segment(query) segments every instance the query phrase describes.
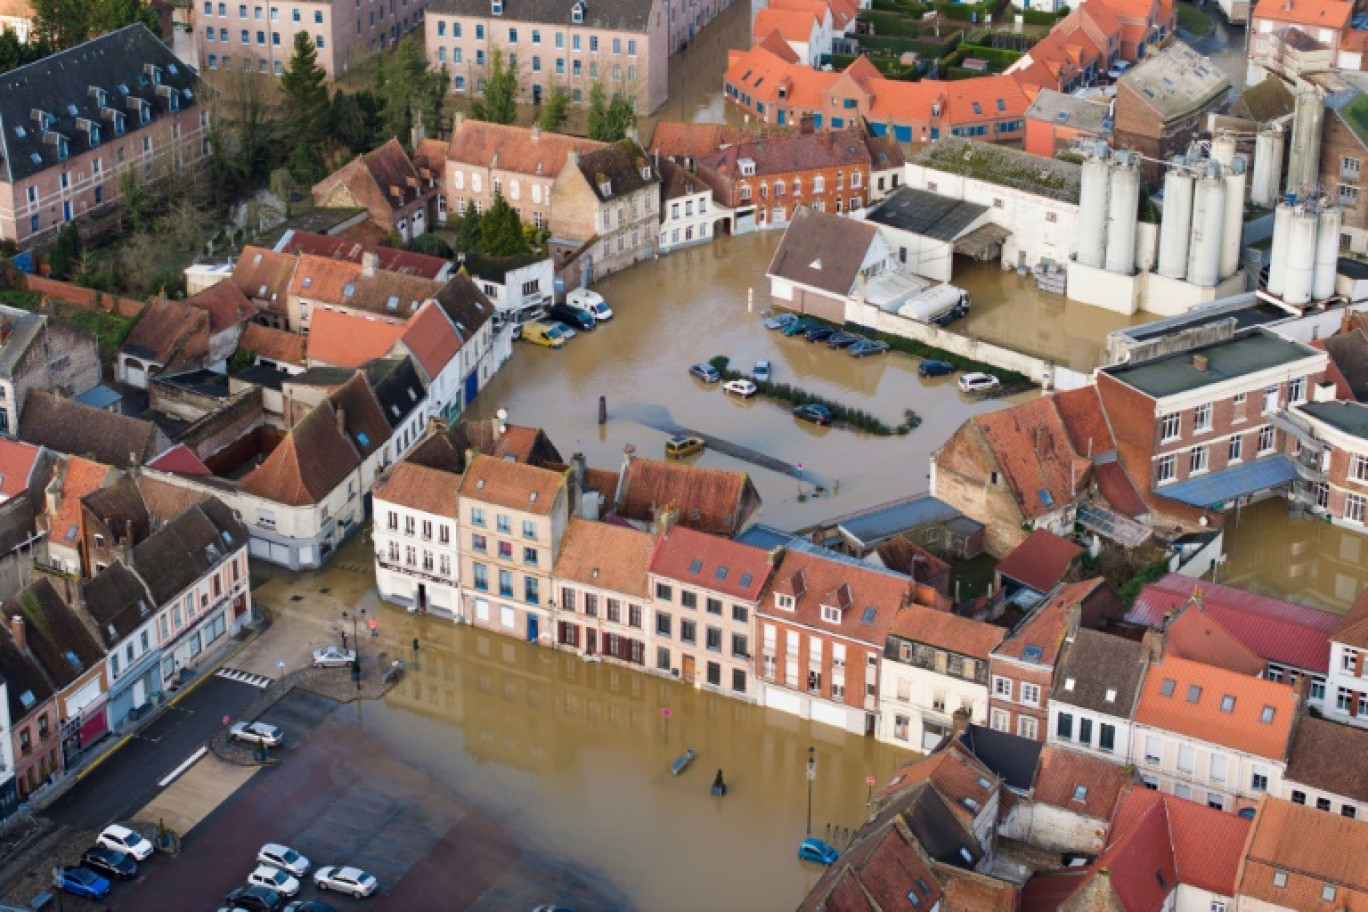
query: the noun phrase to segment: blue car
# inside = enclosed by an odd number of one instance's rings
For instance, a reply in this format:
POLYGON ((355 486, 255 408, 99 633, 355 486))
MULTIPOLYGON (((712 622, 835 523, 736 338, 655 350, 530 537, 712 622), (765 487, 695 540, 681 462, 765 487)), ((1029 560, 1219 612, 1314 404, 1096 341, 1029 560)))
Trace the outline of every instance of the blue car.
POLYGON ((808 317, 801 317, 782 328, 782 334, 786 337, 790 337, 805 333, 811 327, 818 325, 816 320, 808 317))
POLYGON ((57 875, 57 886, 67 893, 99 900, 108 896, 111 890, 111 882, 86 868, 68 866, 60 869, 57 875))
POLYGON ((955 373, 955 366, 945 361, 937 360, 925 360, 918 366, 918 374, 922 377, 932 377, 948 375, 955 373))
POLYGON ((840 856, 837 850, 823 841, 815 837, 808 837, 803 840, 797 853, 800 859, 826 866, 833 864, 840 856))

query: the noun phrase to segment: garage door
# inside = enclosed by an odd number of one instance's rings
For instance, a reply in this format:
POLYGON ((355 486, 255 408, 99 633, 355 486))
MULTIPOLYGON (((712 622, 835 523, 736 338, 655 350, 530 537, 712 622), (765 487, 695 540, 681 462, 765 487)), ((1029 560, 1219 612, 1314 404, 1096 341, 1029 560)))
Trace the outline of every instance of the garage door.
POLYGON ((846 711, 843 707, 820 701, 814 700, 812 704, 811 718, 815 721, 843 728, 846 724, 846 711))
POLYGON ((270 545, 267 541, 256 538, 251 538, 249 544, 250 556, 266 560, 270 558, 270 545))
POLYGON ((774 688, 768 688, 765 697, 767 706, 786 712, 794 714, 799 714, 801 710, 801 696, 795 693, 774 688))
POLYGON ((269 559, 274 562, 284 566, 290 566, 291 554, 289 547, 285 545, 271 542, 269 559))

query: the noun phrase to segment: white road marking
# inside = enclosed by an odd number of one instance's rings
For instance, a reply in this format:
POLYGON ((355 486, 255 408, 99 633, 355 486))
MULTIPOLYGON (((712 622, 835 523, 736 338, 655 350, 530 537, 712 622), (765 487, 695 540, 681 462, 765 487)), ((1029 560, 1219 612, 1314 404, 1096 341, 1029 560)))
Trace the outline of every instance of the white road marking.
POLYGON ((165 788, 207 753, 207 747, 202 746, 169 774, 158 782, 159 787, 165 788))

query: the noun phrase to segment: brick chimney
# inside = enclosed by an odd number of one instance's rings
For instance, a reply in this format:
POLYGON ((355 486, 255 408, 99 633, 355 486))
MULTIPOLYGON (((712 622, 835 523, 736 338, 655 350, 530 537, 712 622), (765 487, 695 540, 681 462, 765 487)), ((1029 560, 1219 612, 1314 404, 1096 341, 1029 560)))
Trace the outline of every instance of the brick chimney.
POLYGON ((671 505, 656 510, 653 522, 652 533, 666 538, 678 521, 680 514, 678 507, 671 505))
POLYGON ((16 614, 10 620, 10 626, 11 634, 17 647, 21 652, 27 650, 25 622, 21 615, 16 614))
POLYGON ((365 251, 362 257, 362 276, 368 278, 374 278, 378 266, 378 254, 372 251, 365 251))
POLYGON ((1148 661, 1155 663, 1162 660, 1164 653, 1164 633, 1162 629, 1148 628, 1142 636, 1142 644, 1147 654, 1148 661))

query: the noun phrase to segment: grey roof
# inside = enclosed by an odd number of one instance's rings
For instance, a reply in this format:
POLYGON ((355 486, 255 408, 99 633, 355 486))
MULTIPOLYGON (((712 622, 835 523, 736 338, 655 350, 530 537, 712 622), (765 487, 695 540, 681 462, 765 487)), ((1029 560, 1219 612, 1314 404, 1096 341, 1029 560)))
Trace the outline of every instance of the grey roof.
POLYGON ((1353 726, 1307 716, 1298 717, 1295 731, 1288 752, 1285 781, 1303 784, 1357 801, 1368 801, 1368 731, 1353 726))
POLYGON ((398 427, 409 414, 424 400, 426 393, 420 375, 410 357, 377 359, 367 363, 365 369, 369 381, 386 420, 392 428, 398 427))
POLYGON ((231 376, 234 380, 275 390, 280 390, 286 380, 292 379, 288 373, 266 364, 257 364, 248 367, 231 376))
POLYGON ((910 158, 909 162, 933 169, 998 184, 1037 195, 1077 204, 1080 197, 1081 169, 1079 165, 981 141, 948 137, 933 143, 910 158))
MULTIPOLYGON (((652 3, 648 0, 587 0, 583 5, 583 23, 574 23, 572 19, 574 0, 505 0, 501 18, 518 22, 542 23, 550 27, 558 25, 631 32, 645 32, 648 26, 652 3)), ((488 20, 491 15, 491 3, 487 0, 430 0, 427 8, 428 14, 467 16, 488 20)))
POLYGON ((749 527, 733 540, 739 543, 767 550, 778 547, 815 556, 862 570, 905 579, 905 575, 878 564, 826 548, 803 537, 763 524, 758 523, 749 527))
POLYGON ((11 71, 0 77, 0 148, 6 175, 11 184, 59 164, 58 137, 66 139, 71 156, 92 148, 86 124, 98 125, 101 144, 113 143, 115 114, 122 114, 128 133, 140 128, 140 107, 148 108, 152 122, 172 112, 172 96, 179 110, 194 105, 201 86, 199 77, 144 26, 137 23, 11 71), (44 126, 37 122, 38 111, 51 116, 44 126), (105 90, 105 104, 102 109, 95 89, 105 90), (155 77, 146 70, 149 65, 156 68, 155 77))
POLYGON ((463 345, 476 337, 482 326, 493 317, 494 307, 467 272, 458 270, 447 282, 437 294, 435 300, 454 325, 463 345))
POLYGON ((506 276, 509 272, 550 259, 545 254, 531 253, 502 257, 487 257, 474 252, 459 254, 460 261, 471 275, 492 283, 503 284, 506 276))
POLYGON ((1077 97, 1046 88, 1042 88, 1027 111, 1027 119, 1049 122, 1096 134, 1110 133, 1112 125, 1108 105, 1087 99, 1077 97))
POLYGON ((904 532, 911 531, 932 523, 943 523, 961 517, 961 511, 929 494, 897 504, 876 508, 844 519, 837 524, 841 532, 866 546, 871 546, 904 532))
POLYGON ((133 632, 150 617, 155 606, 142 580, 123 561, 114 563, 82 586, 84 604, 93 619, 106 647, 111 648, 133 632))
POLYGON ((215 497, 190 508, 131 550, 129 557, 134 569, 143 580, 157 605, 164 605, 200 579, 229 554, 247 544, 249 532, 232 511, 215 497))
MULTIPOLYGON (((13 377, 18 364, 30 345, 40 333, 45 323, 45 317, 16 308, 0 305, 0 318, 9 318, 11 325, 11 334, 0 349, 0 376, 13 377)), ((0 122, 0 133, 4 133, 3 122, 0 122)), ((0 109, 4 103, 0 102, 0 109)))
POLYGON ((955 240, 967 231, 973 223, 988 211, 988 207, 909 187, 901 187, 882 201, 866 215, 867 221, 943 241, 955 240))
POLYGON ((1368 406, 1356 402, 1340 401, 1304 403, 1298 407, 1301 411, 1345 433, 1368 441, 1368 406))
POLYGON ((850 294, 866 255, 877 234, 877 230, 873 225, 804 207, 793 217, 769 266, 767 274, 844 297, 850 294))
POLYGON ((1119 80, 1119 84, 1134 92, 1166 122, 1181 118, 1201 109, 1227 92, 1231 84, 1230 77, 1218 66, 1183 42, 1177 41, 1142 62, 1119 80))
POLYGON ((927 781, 913 791, 911 801, 894 805, 912 833, 929 856, 937 861, 962 869, 973 870, 984 854, 977 841, 958 819, 945 798, 927 781))
POLYGON ((960 737, 960 743, 996 775, 1010 788, 1023 792, 1032 789, 1039 756, 1044 743, 980 725, 970 725, 960 737))
POLYGON ((347 382, 356 372, 354 368, 326 366, 319 366, 310 368, 304 372, 286 377, 283 382, 305 386, 339 386, 347 382))
POLYGON ((1291 482, 1297 475, 1296 469, 1289 457, 1278 454, 1251 462, 1155 489, 1165 497, 1195 506, 1214 509, 1241 496, 1265 492, 1291 482))
POLYGON ((123 397, 121 393, 106 385, 100 384, 80 395, 75 397, 76 401, 84 405, 105 410, 110 406, 122 401, 123 397))
POLYGON ((1119 365, 1102 369, 1105 373, 1155 399, 1171 396, 1318 355, 1316 350, 1300 343, 1289 341, 1263 328, 1256 328, 1245 335, 1134 365, 1119 365), (1193 355, 1206 356, 1206 368, 1200 371, 1194 364, 1193 355))
POLYGON ((1074 641, 1066 646, 1063 657, 1056 671, 1052 700, 1105 714, 1129 718, 1145 669, 1146 648, 1140 642, 1086 628, 1080 628, 1075 635, 1074 641))
POLYGON ((624 197, 660 182, 660 177, 647 153, 633 140, 628 139, 579 155, 578 168, 601 202, 624 197))

